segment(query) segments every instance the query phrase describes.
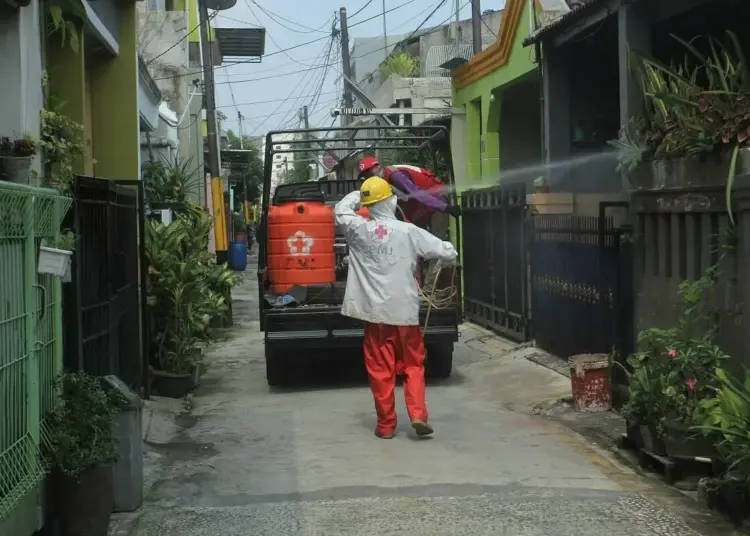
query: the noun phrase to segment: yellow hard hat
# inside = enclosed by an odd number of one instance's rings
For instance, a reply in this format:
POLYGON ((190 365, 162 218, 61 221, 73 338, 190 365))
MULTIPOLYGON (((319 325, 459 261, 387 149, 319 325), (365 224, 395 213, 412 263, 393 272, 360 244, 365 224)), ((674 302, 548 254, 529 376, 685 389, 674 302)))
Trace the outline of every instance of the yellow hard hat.
POLYGON ((366 206, 371 205, 380 201, 390 198, 393 194, 390 184, 381 177, 372 177, 365 180, 362 184, 360 189, 361 197, 361 205, 366 206))

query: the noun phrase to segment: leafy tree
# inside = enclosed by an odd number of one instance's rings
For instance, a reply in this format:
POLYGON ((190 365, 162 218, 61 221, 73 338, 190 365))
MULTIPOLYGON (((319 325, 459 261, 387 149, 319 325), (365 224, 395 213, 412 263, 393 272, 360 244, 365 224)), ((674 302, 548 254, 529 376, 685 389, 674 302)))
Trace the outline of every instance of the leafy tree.
MULTIPOLYGON (((289 153, 294 155, 293 164, 288 173, 284 178, 283 183, 303 182, 313 179, 313 171, 310 166, 315 160, 316 152, 309 152, 289 153)), ((320 145, 311 141, 317 139, 313 134, 307 133, 302 133, 297 135, 297 140, 310 140, 310 143, 296 144, 295 147, 302 149, 317 147, 320 145)))
POLYGON ((248 200, 252 205, 260 196, 262 185, 264 168, 260 145, 257 139, 245 135, 241 138, 231 130, 227 130, 228 146, 230 150, 244 150, 248 151, 248 165, 247 172, 248 200))
POLYGON ((420 71, 420 62, 418 57, 413 57, 404 52, 391 54, 380 66, 379 69, 385 79, 392 75, 396 75, 402 77, 407 77, 418 76, 420 71))

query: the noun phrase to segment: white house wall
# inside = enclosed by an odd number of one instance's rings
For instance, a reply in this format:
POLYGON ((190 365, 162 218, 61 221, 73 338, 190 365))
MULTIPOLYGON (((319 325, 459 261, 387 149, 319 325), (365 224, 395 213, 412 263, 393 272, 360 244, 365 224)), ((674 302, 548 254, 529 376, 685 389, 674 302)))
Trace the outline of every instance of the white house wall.
MULTIPOLYGON (((148 70, 162 93, 163 99, 176 114, 178 118, 185 116, 179 131, 180 138, 181 156, 186 159, 192 158, 195 167, 199 162, 202 167, 202 151, 201 120, 191 124, 198 129, 185 128, 195 119, 195 110, 194 103, 189 103, 193 78, 202 79, 200 71, 189 68, 188 41, 186 37, 188 29, 187 13, 183 11, 165 11, 161 2, 138 2, 138 49, 148 66, 148 70), (195 71, 195 76, 190 75, 191 71, 195 71)), ((201 95, 199 91, 192 101, 197 100, 200 109, 201 95)))
POLYGON ((5 136, 19 139, 26 133, 38 139, 40 126, 40 112, 43 105, 42 82, 42 64, 40 30, 39 0, 32 0, 29 6, 21 8, 14 13, 6 13, 0 20, 0 74, 0 127, 0 137, 5 136))

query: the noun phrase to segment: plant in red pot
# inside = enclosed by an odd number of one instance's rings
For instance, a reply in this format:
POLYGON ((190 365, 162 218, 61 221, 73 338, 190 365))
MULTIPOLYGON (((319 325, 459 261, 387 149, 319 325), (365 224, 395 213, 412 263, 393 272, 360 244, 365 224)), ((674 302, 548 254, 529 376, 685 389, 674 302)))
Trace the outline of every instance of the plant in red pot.
POLYGON ((111 393, 105 390, 98 379, 83 373, 64 373, 59 379, 60 401, 46 418, 47 449, 44 454, 52 474, 52 510, 62 536, 106 536, 114 504, 113 485, 113 463, 116 458, 116 441, 113 434, 112 426, 118 403, 111 393))

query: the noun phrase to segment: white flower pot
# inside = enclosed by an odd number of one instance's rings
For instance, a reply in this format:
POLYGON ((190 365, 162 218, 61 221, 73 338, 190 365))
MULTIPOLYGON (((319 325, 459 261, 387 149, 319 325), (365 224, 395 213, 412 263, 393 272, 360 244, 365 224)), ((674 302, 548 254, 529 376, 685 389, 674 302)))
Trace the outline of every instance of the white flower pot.
POLYGON ((60 277, 64 277, 68 271, 72 258, 72 252, 41 245, 37 270, 41 274, 48 274, 60 277))

